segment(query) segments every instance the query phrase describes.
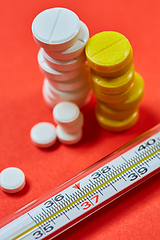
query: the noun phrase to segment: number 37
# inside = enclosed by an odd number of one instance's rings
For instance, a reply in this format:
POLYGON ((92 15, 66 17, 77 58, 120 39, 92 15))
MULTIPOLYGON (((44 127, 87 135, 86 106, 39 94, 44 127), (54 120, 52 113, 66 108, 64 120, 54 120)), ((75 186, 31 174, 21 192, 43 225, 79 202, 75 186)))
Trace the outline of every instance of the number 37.
MULTIPOLYGON (((85 210, 91 207, 92 206, 90 202, 88 201, 87 201, 83 203, 82 202, 81 207, 83 207, 83 210, 85 210)), ((99 195, 96 195, 89 200, 91 200, 95 199, 95 203, 98 203, 99 197, 99 195)))

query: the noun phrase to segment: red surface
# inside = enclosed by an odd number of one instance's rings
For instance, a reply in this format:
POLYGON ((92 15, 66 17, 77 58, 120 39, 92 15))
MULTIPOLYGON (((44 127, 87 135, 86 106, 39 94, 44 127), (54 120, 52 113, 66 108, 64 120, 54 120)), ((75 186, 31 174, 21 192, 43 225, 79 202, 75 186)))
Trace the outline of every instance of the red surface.
MULTIPOLYGON (((9 195, 0 190, 0 221, 23 206, 59 185, 95 162, 159 123, 160 117, 159 107, 160 103, 160 73, 159 69, 160 63, 160 16, 159 12, 160 4, 158 0, 149 1, 139 0, 129 1, 125 0, 121 1, 116 0, 108 1, 90 1, 54 0, 40 1, 36 0, 20 1, 11 1, 0 1, 1 12, 0 17, 0 75, 0 149, 0 171, 9 166, 20 167, 24 172, 27 180, 25 188, 19 194, 9 195), (89 104, 82 109, 85 120, 83 140, 75 146, 66 146, 57 142, 55 146, 46 150, 37 148, 31 143, 29 133, 32 126, 36 123, 42 121, 53 122, 51 112, 44 104, 41 92, 43 77, 38 67, 37 59, 38 47, 32 38, 31 29, 31 24, 35 16, 43 10, 56 6, 65 7, 73 10, 88 27, 91 35, 107 30, 117 31, 125 35, 129 40, 133 48, 135 70, 143 76, 145 84, 145 95, 141 103, 139 121, 134 127, 124 133, 116 134, 104 130, 97 124, 94 113, 95 101, 94 95, 89 104)), ((57 238, 63 240, 107 239, 118 240, 132 239, 136 240, 143 239, 159 240, 160 232, 160 173, 151 179, 82 222, 57 238)))

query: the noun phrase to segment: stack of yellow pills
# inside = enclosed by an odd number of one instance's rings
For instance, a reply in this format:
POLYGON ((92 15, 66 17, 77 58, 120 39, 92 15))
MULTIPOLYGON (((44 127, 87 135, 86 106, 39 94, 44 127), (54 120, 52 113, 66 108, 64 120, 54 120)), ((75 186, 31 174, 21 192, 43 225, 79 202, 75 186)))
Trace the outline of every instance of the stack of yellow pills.
POLYGON ((102 127, 106 129, 111 131, 118 132, 126 130, 134 125, 137 121, 139 116, 139 111, 138 111, 140 100, 141 102, 144 92, 144 83, 142 77, 135 71, 133 63, 133 51, 131 46, 127 38, 121 34, 117 32, 110 31, 106 31, 97 34, 90 38, 86 46, 85 50, 88 63, 91 68, 91 75, 92 87, 93 91, 97 98, 96 112, 96 116, 97 120, 102 127))

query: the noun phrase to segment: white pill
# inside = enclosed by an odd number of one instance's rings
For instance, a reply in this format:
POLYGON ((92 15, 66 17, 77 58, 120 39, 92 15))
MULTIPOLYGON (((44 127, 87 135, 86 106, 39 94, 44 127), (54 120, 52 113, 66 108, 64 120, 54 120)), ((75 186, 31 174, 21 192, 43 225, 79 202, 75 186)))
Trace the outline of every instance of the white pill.
POLYGON ((43 99, 46 106, 51 110, 53 109, 53 107, 57 104, 55 102, 51 100, 48 96, 43 93, 42 92, 43 96, 43 99))
POLYGON ((82 129, 84 122, 84 118, 82 113, 80 111, 80 114, 78 120, 74 125, 69 127, 61 126, 62 130, 68 133, 73 133, 78 131, 82 129))
POLYGON ((74 103, 80 108, 87 104, 90 100, 92 96, 92 90, 90 90, 86 93, 85 91, 85 94, 78 94, 78 96, 74 94, 76 92, 67 92, 69 93, 65 95, 65 93, 64 92, 60 92, 58 93, 63 93, 63 95, 59 95, 58 98, 56 94, 55 96, 54 93, 50 90, 48 85, 46 81, 44 81, 44 83, 42 87, 42 93, 44 100, 45 103, 49 109, 53 109, 54 106, 58 103, 64 101, 69 101, 74 103))
POLYGON ((49 79, 46 80, 50 83, 48 84, 51 85, 58 90, 63 91, 73 91, 81 88, 85 86, 86 86, 86 85, 91 87, 90 74, 90 69, 88 65, 89 64, 85 64, 84 69, 81 74, 77 77, 67 81, 56 81, 49 79))
POLYGON ((75 144, 81 140, 82 136, 82 130, 80 130, 76 132, 72 133, 68 133, 64 131, 60 125, 58 125, 56 129, 57 133, 57 136, 60 142, 65 144, 70 145, 75 144))
POLYGON ((41 48, 40 50, 42 53, 45 60, 50 67, 57 71, 63 71, 61 72, 71 71, 76 69, 82 66, 86 61, 86 59, 85 54, 83 54, 76 58, 74 58, 70 60, 66 60, 64 61, 60 60, 56 60, 52 58, 41 48))
POLYGON ((0 181, 1 189, 5 192, 12 194, 16 193, 23 189, 23 188, 25 185, 25 176, 23 172, 18 168, 14 167, 10 167, 3 170, 0 175, 0 181))
MULTIPOLYGON (((52 95, 50 91, 48 91, 48 87, 46 90, 45 87, 47 87, 43 85, 42 89, 42 93, 44 101, 47 107, 52 110, 55 105, 62 101, 63 100, 58 100, 52 95)), ((87 96, 84 97, 80 99, 76 100, 75 100, 70 101, 74 103, 80 108, 81 108, 87 104, 90 100, 92 96, 92 91, 90 91, 87 96)))
POLYGON ((50 89, 48 84, 48 80, 46 78, 43 83, 42 89, 42 93, 46 96, 47 95, 51 100, 56 101, 56 100, 59 101, 56 99, 56 95, 55 97, 54 94, 53 95, 50 89))
POLYGON ((52 124, 48 122, 40 122, 33 126, 30 132, 30 136, 33 143, 37 146, 42 148, 46 148, 51 146, 55 143, 57 138, 55 126, 52 124))
POLYGON ((85 72, 87 71, 84 72, 78 76, 78 77, 71 80, 65 81, 63 82, 55 81, 48 79, 47 80, 49 83, 49 87, 50 85, 54 88, 61 91, 72 91, 77 90, 87 85, 87 86, 91 86, 89 72, 85 72))
POLYGON ((84 69, 85 65, 83 65, 80 67, 71 71, 66 72, 58 71, 55 70, 50 67, 46 62, 41 51, 39 51, 38 56, 38 60, 39 66, 43 74, 48 78, 52 80, 59 81, 64 81, 72 79, 76 77, 81 74, 84 69))
POLYGON ((64 50, 72 46, 77 40, 79 35, 80 29, 80 21, 78 17, 75 13, 70 10, 63 8, 52 8, 44 11, 37 15, 32 24, 32 31, 35 42, 40 46, 49 50, 55 51, 59 51, 64 50))
POLYGON ((66 81, 62 82, 50 80, 51 79, 45 79, 48 81, 48 85, 51 86, 56 89, 61 91, 65 91, 65 92, 77 90, 82 88, 86 86, 87 86, 91 88, 90 76, 88 71, 85 71, 77 77, 71 80, 66 81))
POLYGON ((42 89, 42 94, 44 101, 48 108, 52 110, 54 106, 58 103, 56 100, 57 99, 53 99, 49 96, 50 92, 48 95, 47 90, 49 89, 45 89, 45 87, 43 84, 42 89))
POLYGON ((90 91, 86 97, 75 101, 73 102, 80 108, 81 108, 90 102, 92 95, 92 91, 90 91))
POLYGON ((77 41, 76 41, 74 45, 73 45, 69 48, 63 51, 53 52, 55 51, 50 51, 46 49, 43 50, 52 58, 59 60, 69 60, 75 58, 76 58, 81 55, 84 54, 84 49, 87 42, 89 38, 89 32, 87 27, 81 20, 80 23, 81 27, 80 29, 80 33, 77 41))
POLYGON ((46 90, 51 97, 52 99, 52 95, 57 101, 74 101, 87 97, 88 94, 90 90, 90 85, 86 85, 81 88, 71 91, 62 91, 58 90, 51 85, 47 80, 48 79, 44 79, 44 86, 46 90))
POLYGON ((73 126, 78 121, 80 113, 80 111, 77 105, 71 102, 64 101, 59 103, 54 107, 53 112, 53 117, 56 123, 65 126, 73 126))

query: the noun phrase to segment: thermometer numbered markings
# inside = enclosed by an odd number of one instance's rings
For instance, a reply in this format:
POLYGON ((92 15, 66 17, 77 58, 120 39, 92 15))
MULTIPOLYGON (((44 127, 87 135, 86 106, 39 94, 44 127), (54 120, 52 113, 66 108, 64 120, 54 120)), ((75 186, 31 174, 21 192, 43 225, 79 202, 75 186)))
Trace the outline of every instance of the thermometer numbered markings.
POLYGON ((56 195, 52 197, 10 223, 1 229, 0 232, 1 239, 7 240, 10 239, 16 240, 17 239, 25 239, 29 240, 36 239, 50 239, 56 236, 61 232, 70 227, 88 215, 101 208, 138 184, 151 175, 159 171, 160 167, 160 131, 143 142, 127 151, 113 160, 106 164, 104 158, 104 165, 100 164, 100 167, 83 178, 79 180, 56 195))

